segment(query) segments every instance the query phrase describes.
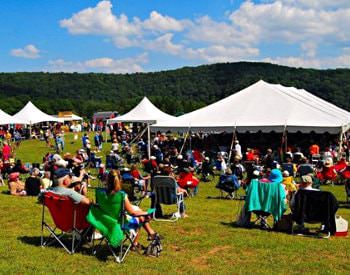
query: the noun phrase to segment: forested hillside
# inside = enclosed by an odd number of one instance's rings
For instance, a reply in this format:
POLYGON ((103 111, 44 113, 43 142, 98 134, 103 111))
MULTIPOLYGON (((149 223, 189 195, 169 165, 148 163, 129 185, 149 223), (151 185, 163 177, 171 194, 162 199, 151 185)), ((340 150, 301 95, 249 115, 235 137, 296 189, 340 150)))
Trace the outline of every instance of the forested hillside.
POLYGON ((94 73, 85 74, 71 73, 0 73, 0 108, 12 114, 19 110, 29 100, 47 112, 53 114, 63 110, 72 110, 80 115, 89 116, 95 111, 114 110, 124 113, 136 105, 144 95, 148 96, 153 103, 164 111, 173 114, 177 114, 190 111, 206 105, 232 94, 261 79, 271 83, 279 83, 283 85, 303 88, 343 108, 350 110, 350 69, 322 70, 293 68, 265 63, 257 63, 239 62, 208 65, 196 67, 185 67, 177 70, 149 73, 123 74, 125 75, 94 73))

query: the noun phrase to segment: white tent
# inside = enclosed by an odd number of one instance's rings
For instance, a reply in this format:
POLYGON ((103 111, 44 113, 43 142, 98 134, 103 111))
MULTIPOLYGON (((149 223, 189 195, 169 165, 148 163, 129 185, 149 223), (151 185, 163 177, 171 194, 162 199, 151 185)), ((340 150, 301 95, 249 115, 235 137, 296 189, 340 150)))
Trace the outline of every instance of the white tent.
POLYGON ((121 116, 115 117, 117 118, 109 119, 106 123, 111 124, 118 122, 136 122, 153 124, 162 121, 168 120, 174 118, 174 117, 163 112, 154 105, 151 102, 147 97, 144 97, 136 107, 135 107, 127 113, 121 116))
POLYGON ((14 118, 22 121, 26 124, 31 125, 43 122, 62 122, 63 120, 59 118, 49 115, 43 112, 39 109, 31 102, 29 101, 20 111, 13 116, 14 118))
POLYGON ((152 126, 152 130, 173 130, 183 132, 190 130, 195 131, 215 132, 222 131, 231 132, 235 131, 242 132, 255 132, 259 131, 268 132, 272 131, 281 132, 287 131, 292 132, 300 131, 306 133, 313 131, 317 133, 321 133, 328 132, 333 134, 345 131, 350 128, 350 113, 305 91, 290 87, 286 87, 279 85, 270 84, 260 80, 254 84, 232 95, 217 102, 174 119, 158 123, 152 126))
POLYGON ((167 114, 163 112, 154 105, 152 103, 147 97, 144 97, 139 104, 127 113, 121 116, 108 120, 106 124, 111 124, 119 122, 133 122, 146 123, 148 130, 148 154, 150 158, 150 125, 158 122, 165 121, 170 119, 174 119, 175 117, 167 114))
POLYGON ((0 125, 13 124, 24 124, 26 123, 22 123, 24 122, 20 120, 13 117, 0 109, 0 125))

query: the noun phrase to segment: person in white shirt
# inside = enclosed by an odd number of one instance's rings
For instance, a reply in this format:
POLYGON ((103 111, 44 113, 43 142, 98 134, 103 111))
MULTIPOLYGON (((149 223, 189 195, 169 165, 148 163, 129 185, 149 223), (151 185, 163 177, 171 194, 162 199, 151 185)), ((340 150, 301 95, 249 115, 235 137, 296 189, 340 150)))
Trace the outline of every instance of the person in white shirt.
POLYGON ((241 160, 242 158, 242 156, 241 145, 240 145, 238 140, 235 140, 235 148, 234 146, 235 152, 235 156, 238 156, 241 160))

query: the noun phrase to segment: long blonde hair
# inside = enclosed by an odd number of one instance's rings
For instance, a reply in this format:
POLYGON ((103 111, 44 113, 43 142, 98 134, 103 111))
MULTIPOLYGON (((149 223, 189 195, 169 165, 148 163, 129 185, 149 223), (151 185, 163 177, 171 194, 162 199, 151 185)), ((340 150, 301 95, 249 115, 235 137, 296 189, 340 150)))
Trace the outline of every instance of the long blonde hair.
POLYGON ((121 190, 122 182, 121 183, 121 178, 119 170, 111 170, 109 174, 108 173, 107 184, 107 193, 111 194, 114 190, 115 191, 117 192, 121 190))

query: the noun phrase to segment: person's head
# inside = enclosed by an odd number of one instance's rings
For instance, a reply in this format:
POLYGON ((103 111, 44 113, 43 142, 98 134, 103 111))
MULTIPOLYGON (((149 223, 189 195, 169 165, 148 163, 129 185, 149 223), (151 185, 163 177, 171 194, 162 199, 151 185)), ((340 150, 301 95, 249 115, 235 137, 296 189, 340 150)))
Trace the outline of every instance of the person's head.
POLYGON ((15 172, 10 174, 9 175, 9 182, 15 182, 19 180, 20 173, 19 172, 15 172))
POLYGON ((270 148, 268 148, 267 151, 268 154, 272 154, 272 149, 270 148))
POLYGON ((283 171, 282 175, 283 173, 283 177, 289 177, 289 173, 286 169, 285 171, 283 171))
POLYGON ((281 171, 278 169, 272 169, 269 175, 269 178, 268 176, 269 181, 273 182, 277 182, 279 183, 283 181, 283 177, 281 171))
POLYGON ((236 139, 235 142, 235 144, 239 144, 239 140, 236 139))
POLYGON ((34 177, 38 177, 40 173, 40 170, 37 168, 33 168, 33 170, 31 172, 31 176, 34 177))
POLYGON ((110 193, 114 191, 117 192, 121 190, 122 183, 121 182, 121 178, 120 174, 118 170, 113 170, 108 174, 107 181, 107 193, 110 193))
POLYGON ((228 175, 232 175, 232 170, 229 168, 228 167, 225 171, 225 174, 228 175))
POLYGON ((326 159, 324 165, 326 167, 330 167, 334 164, 333 163, 332 157, 331 159, 330 157, 326 159))
POLYGON ((136 164, 132 164, 130 168, 132 170, 137 170, 137 168, 136 164))
POLYGON ((50 179, 51 177, 51 172, 49 171, 45 171, 44 174, 44 178, 46 178, 50 179))
POLYGON ((302 182, 302 186, 303 188, 307 187, 312 186, 313 180, 312 182, 312 177, 309 175, 305 175, 301 177, 302 182))
POLYGON ((55 177, 57 185, 63 187, 67 187, 71 184, 72 180, 72 174, 70 170, 65 168, 60 168, 55 171, 55 177))

